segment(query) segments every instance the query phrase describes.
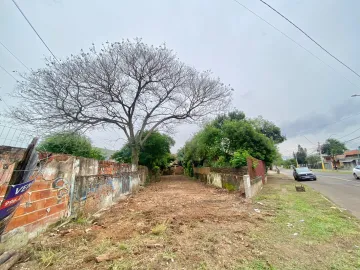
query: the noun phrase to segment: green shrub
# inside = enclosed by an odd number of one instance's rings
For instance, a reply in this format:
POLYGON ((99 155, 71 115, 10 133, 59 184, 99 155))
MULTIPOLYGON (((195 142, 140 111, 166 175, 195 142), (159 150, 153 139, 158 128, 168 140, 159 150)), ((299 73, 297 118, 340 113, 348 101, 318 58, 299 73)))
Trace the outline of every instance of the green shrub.
POLYGON ((223 167, 227 167, 226 157, 224 156, 219 156, 216 162, 212 163, 212 167, 216 167, 219 168, 223 167))
POLYGON ((247 157, 251 156, 250 155, 247 150, 240 150, 242 149, 235 151, 233 156, 230 160, 230 163, 233 168, 239 168, 247 165, 247 157))

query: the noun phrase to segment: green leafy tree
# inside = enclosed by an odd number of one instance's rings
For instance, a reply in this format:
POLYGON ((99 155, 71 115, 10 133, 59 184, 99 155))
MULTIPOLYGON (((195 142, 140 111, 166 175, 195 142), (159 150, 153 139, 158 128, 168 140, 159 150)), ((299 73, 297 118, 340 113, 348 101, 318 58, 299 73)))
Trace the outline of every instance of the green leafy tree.
POLYGON ((63 132, 59 133, 55 133, 46 137, 38 146, 36 150, 44 152, 61 153, 68 154, 81 157, 92 158, 100 160, 104 160, 105 158, 99 149, 92 146, 90 139, 85 136, 78 133, 70 132, 63 132))
POLYGON ((280 166, 280 165, 284 165, 284 161, 282 157, 281 153, 280 153, 278 148, 276 148, 275 159, 274 157, 273 165, 280 166))
POLYGON ((308 162, 306 163, 313 166, 315 165, 321 161, 321 159, 319 155, 317 154, 313 154, 315 155, 309 155, 306 160, 308 162))
POLYGON ((226 121, 222 129, 223 131, 223 139, 222 143, 226 153, 232 154, 239 149, 245 150, 253 157, 264 161, 268 166, 272 163, 276 156, 276 148, 272 140, 268 138, 263 134, 259 132, 249 123, 245 121, 226 121))
POLYGON ((245 119, 245 115, 241 112, 236 111, 234 114, 222 115, 217 118, 208 124, 189 141, 185 144, 183 157, 185 164, 190 163, 195 166, 229 166, 240 166, 240 152, 247 153, 255 158, 264 160, 268 166, 273 162, 277 154, 277 150, 273 140, 268 138, 253 126, 250 122, 245 119))
POLYGON ((183 166, 184 165, 185 149, 184 147, 183 147, 179 149, 177 153, 177 160, 179 164, 179 165, 183 166))
MULTIPOLYGON (((156 166, 162 169, 166 168, 168 165, 174 158, 171 154, 170 149, 175 143, 173 139, 167 135, 155 131, 150 134, 148 138, 140 150, 139 159, 139 164, 146 166, 150 169, 154 169, 156 166)), ((120 162, 128 163, 131 162, 131 157, 132 153, 130 145, 126 144, 121 150, 113 154, 112 158, 120 162)), ((148 132, 147 130, 142 136, 147 136, 148 132)))
POLYGON ((292 154, 294 155, 294 159, 297 160, 298 164, 306 164, 307 153, 307 149, 302 147, 300 146, 302 145, 298 145, 298 149, 296 153, 292 154))
POLYGON ((269 121, 264 119, 262 116, 258 116, 257 118, 251 119, 249 121, 255 128, 258 131, 263 134, 267 137, 273 140, 275 144, 278 144, 283 142, 287 139, 286 138, 285 136, 281 134, 281 129, 273 123, 269 121))
POLYGON ((342 143, 339 141, 335 139, 329 139, 322 145, 321 150, 321 152, 332 157, 335 157, 335 155, 339 155, 344 153, 347 149, 344 143, 342 143))
POLYGON ((297 165, 296 160, 294 158, 290 159, 284 160, 283 164, 285 168, 289 168, 288 169, 292 167, 296 167, 297 165))
POLYGON ((238 110, 234 110, 234 111, 227 113, 229 114, 224 114, 218 115, 212 123, 213 126, 217 128, 221 128, 223 124, 226 120, 231 120, 240 121, 245 119, 245 115, 244 112, 238 110))

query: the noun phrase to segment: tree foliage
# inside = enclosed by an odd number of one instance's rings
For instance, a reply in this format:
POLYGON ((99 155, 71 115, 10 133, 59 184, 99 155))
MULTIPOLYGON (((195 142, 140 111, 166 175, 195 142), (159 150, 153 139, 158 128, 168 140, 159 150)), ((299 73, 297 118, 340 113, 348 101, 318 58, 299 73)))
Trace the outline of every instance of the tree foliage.
POLYGON ((250 122, 255 128, 255 129, 263 134, 267 137, 273 140, 275 144, 278 144, 283 142, 287 139, 286 138, 285 136, 281 134, 281 129, 273 123, 269 121, 264 119, 262 116, 257 116, 259 117, 250 120, 250 122))
MULTIPOLYGON (((154 169, 156 166, 162 169, 166 168, 169 164, 169 162, 174 160, 174 156, 170 154, 170 149, 175 143, 173 139, 167 135, 161 133, 157 131, 153 131, 150 135, 146 141, 143 145, 140 150, 139 159, 139 164, 146 166, 150 169, 154 169)), ((113 154, 112 158, 118 161, 118 162, 127 163, 131 162, 131 148, 129 144, 125 144, 121 150, 113 154)), ((147 136, 149 131, 145 131, 143 136, 147 136)))
POLYGON ((298 149, 296 153, 294 153, 294 159, 297 160, 298 164, 306 164, 307 162, 307 149, 302 147, 300 146, 302 145, 298 145, 298 149))
POLYGON ((224 110, 229 103, 232 89, 213 76, 210 71, 200 72, 179 61, 174 52, 163 46, 157 47, 145 45, 140 39, 134 41, 126 41, 104 44, 100 51, 96 50, 94 46, 87 52, 81 51, 79 55, 74 55, 62 61, 47 60, 46 67, 32 72, 23 76, 23 80, 19 85, 16 96, 21 99, 20 106, 12 111, 12 117, 23 123, 31 124, 48 129, 70 128, 76 130, 100 127, 105 128, 114 128, 122 131, 127 138, 132 151, 132 164, 138 164, 139 151, 154 130, 169 130, 182 121, 196 121, 206 116, 218 113, 224 110))
POLYGON ((180 150, 185 164, 193 164, 196 166, 211 166, 222 167, 226 166, 239 167, 246 165, 245 161, 247 156, 251 156, 258 159, 263 160, 269 165, 273 162, 277 155, 277 150, 273 140, 267 137, 255 127, 252 122, 247 120, 242 112, 236 111, 227 115, 221 115, 211 122, 204 126, 202 130, 195 134, 192 139, 185 144, 184 148, 180 150))
POLYGON ((239 168, 247 165, 247 158, 251 155, 245 150, 237 150, 239 151, 235 151, 232 158, 230 160, 230 165, 235 168, 239 168))
POLYGON ((314 155, 309 155, 306 160, 309 165, 313 166, 317 164, 321 161, 321 159, 319 155, 320 154, 312 154, 314 155))
POLYGON ((283 165, 285 168, 290 169, 292 167, 296 167, 297 165, 296 160, 293 158, 291 159, 284 160, 283 165))
POLYGON ((335 139, 329 138, 331 139, 327 139, 325 143, 322 145, 321 150, 322 153, 333 157, 337 155, 343 154, 347 149, 344 143, 342 143, 339 141, 335 139))
POLYGON ((68 154, 81 157, 92 158, 100 160, 104 160, 105 158, 99 149, 92 146, 90 139, 85 136, 78 133, 70 132, 61 132, 59 133, 55 133, 46 137, 38 146, 36 150, 44 152, 61 153, 68 154))

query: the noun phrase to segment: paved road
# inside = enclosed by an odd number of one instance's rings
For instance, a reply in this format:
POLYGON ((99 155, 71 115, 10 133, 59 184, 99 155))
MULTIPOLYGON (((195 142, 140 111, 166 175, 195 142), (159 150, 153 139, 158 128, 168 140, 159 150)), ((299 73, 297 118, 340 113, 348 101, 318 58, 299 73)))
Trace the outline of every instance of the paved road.
MULTIPOLYGON (((330 199, 340 207, 349 210, 352 214, 360 219, 360 180, 355 180, 353 176, 349 174, 342 174, 334 172, 314 172, 317 176, 317 181, 306 181, 300 182, 307 185, 320 192, 324 195, 330 199)), ((282 169, 281 173, 292 176, 292 171, 282 169)))

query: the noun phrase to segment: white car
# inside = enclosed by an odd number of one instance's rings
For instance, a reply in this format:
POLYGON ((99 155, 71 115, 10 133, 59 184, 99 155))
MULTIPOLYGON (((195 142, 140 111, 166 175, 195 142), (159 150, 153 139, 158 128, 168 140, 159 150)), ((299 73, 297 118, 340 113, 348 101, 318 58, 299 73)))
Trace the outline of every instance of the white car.
POLYGON ((356 178, 354 179, 359 179, 360 177, 360 165, 357 165, 353 170, 353 176, 356 178))

